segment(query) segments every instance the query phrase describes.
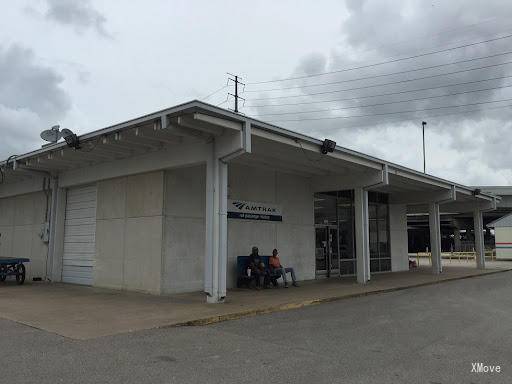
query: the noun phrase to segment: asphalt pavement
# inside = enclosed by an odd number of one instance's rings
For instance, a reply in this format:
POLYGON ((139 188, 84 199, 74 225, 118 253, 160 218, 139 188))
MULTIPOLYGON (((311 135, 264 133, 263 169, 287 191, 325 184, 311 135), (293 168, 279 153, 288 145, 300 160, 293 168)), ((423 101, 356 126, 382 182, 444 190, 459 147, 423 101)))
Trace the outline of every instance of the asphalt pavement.
POLYGON ((289 311, 251 317, 205 326, 156 329, 96 338, 82 341, 67 338, 8 320, 0 319, 0 383, 305 383, 512 383, 512 271, 491 275, 322 304, 289 311), (500 366, 501 373, 472 373, 473 363, 481 363, 486 366, 500 366))

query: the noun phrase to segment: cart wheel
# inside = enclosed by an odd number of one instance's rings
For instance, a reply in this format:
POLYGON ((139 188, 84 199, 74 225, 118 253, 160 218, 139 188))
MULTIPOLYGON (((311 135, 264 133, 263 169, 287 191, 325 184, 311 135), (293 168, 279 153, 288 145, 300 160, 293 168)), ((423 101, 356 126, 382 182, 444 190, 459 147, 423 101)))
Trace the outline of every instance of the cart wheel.
POLYGON ((22 264, 18 264, 16 267, 17 271, 16 278, 17 283, 20 285, 21 285, 24 283, 25 279, 25 266, 22 264))

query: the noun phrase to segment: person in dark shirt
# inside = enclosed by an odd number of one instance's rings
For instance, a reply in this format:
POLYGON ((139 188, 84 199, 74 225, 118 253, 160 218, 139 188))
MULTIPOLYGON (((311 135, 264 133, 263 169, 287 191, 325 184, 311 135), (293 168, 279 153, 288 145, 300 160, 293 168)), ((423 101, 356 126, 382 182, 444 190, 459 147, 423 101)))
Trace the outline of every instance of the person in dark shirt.
POLYGON ((258 247, 254 246, 249 256, 248 265, 247 267, 250 271, 251 275, 255 276, 256 289, 260 289, 265 286, 266 283, 267 269, 260 256, 259 257, 259 252, 258 247))

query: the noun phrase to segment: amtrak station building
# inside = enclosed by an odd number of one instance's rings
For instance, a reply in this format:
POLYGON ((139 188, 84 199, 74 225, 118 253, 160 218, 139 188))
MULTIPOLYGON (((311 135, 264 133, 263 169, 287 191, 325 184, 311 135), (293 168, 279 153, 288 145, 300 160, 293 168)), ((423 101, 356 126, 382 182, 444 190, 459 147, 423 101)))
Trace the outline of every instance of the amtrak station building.
POLYGON ((70 146, 64 141, 46 145, 29 153, 11 157, 3 162, 0 189, 0 256, 29 257, 28 278, 158 294, 204 291, 208 302, 223 302, 228 289, 236 285, 236 257, 250 254, 251 246, 258 246, 262 255, 269 255, 274 248, 279 249, 283 264, 294 267, 299 280, 327 278, 355 278, 364 285, 374 274, 409 270, 407 214, 427 212, 432 256, 432 274, 442 273, 440 229, 440 212, 469 213, 473 218, 475 230, 476 268, 485 268, 482 213, 494 209, 499 198, 472 188, 432 176, 269 124, 198 101, 193 101, 79 136, 79 146, 70 146))

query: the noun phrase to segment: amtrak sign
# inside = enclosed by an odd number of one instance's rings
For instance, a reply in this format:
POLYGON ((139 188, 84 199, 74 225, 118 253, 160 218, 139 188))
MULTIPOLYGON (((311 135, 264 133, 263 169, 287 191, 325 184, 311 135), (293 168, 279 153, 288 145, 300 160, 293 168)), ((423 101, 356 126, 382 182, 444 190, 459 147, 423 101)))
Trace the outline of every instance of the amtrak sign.
POLYGON ((228 200, 227 215, 228 218, 237 219, 272 221, 282 221, 282 211, 281 206, 273 204, 254 202, 239 200, 228 200))

